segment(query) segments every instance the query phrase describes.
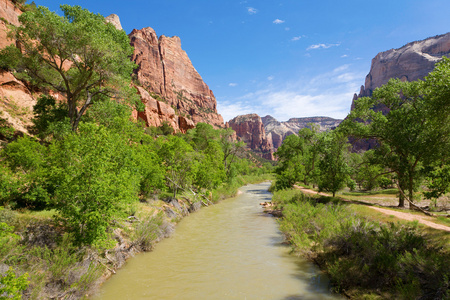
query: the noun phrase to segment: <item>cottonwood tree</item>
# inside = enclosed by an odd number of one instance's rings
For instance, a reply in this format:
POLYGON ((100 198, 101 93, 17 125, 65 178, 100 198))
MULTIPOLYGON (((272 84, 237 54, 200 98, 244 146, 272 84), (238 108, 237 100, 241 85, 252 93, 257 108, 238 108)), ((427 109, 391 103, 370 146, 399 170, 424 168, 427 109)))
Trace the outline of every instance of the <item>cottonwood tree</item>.
POLYGON ((286 138, 275 154, 278 158, 277 179, 277 188, 290 188, 298 181, 303 181, 306 186, 309 182, 314 182, 317 178, 317 163, 319 158, 319 154, 322 143, 323 134, 319 133, 317 128, 312 125, 314 124, 309 124, 312 128, 304 128, 299 131, 298 135, 291 135, 286 138))
POLYGON ((77 129, 80 119, 90 105, 99 99, 133 97, 129 85, 132 71, 135 65, 129 58, 132 54, 133 49, 126 34, 123 30, 118 30, 111 24, 106 22, 104 17, 77 6, 60 5, 64 16, 60 16, 41 5, 36 9, 24 12, 19 18, 21 25, 12 29, 10 36, 17 40, 18 49, 11 45, 2 51, 0 61, 14 63, 9 67, 16 70, 16 76, 40 87, 52 89, 65 95, 67 102, 68 115, 73 131, 77 129))
POLYGON ((396 174, 396 180, 400 194, 398 206, 403 207, 405 198, 414 207, 414 191, 420 182, 422 176, 433 171, 435 163, 448 161, 450 144, 450 59, 444 58, 436 67, 434 71, 422 81, 408 82, 402 82, 397 79, 392 79, 385 85, 375 90, 371 98, 366 97, 358 99, 355 104, 355 108, 341 126, 348 129, 351 134, 359 138, 369 139, 375 139, 379 145, 375 148, 375 153, 381 158, 382 164, 396 174), (374 111, 372 107, 379 107, 384 105, 389 111, 385 114, 381 111, 374 111))
POLYGON ((167 174, 165 176, 168 187, 172 190, 174 199, 179 189, 184 189, 189 187, 194 181, 198 166, 198 155, 194 150, 191 145, 182 138, 178 136, 170 136, 166 137, 164 136, 158 138, 157 142, 158 144, 157 155, 161 158, 167 174))
POLYGON ((350 178, 350 169, 347 163, 346 154, 348 150, 348 138, 340 132, 335 130, 336 131, 327 132, 322 142, 321 157, 319 163, 319 191, 327 191, 332 193, 333 197, 335 197, 336 192, 344 188, 350 178))

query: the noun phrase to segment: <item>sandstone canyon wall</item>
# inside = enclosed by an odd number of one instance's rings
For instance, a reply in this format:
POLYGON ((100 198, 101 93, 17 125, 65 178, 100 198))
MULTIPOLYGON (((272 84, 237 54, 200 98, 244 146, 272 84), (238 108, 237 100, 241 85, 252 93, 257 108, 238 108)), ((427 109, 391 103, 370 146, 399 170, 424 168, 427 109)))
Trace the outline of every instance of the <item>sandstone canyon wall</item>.
POLYGON ((414 81, 419 79, 423 79, 426 75, 434 69, 434 65, 444 56, 450 56, 450 33, 445 34, 432 37, 422 40, 409 43, 400 48, 378 53, 372 60, 370 71, 365 80, 365 84, 361 88, 359 95, 355 94, 352 103, 352 110, 354 106, 354 102, 357 98, 366 96, 370 97, 375 89, 385 84, 392 78, 396 78, 407 81, 414 81))
POLYGON ((269 140, 273 147, 274 152, 279 148, 286 137, 292 134, 297 134, 299 130, 303 128, 310 127, 309 123, 314 125, 312 126, 317 126, 319 131, 321 132, 334 129, 343 121, 339 119, 335 119, 327 117, 312 117, 296 118, 292 118, 285 122, 280 122, 268 114, 267 116, 263 117, 262 121, 264 125, 268 140, 269 140))
POLYGON ((263 123, 260 116, 256 114, 239 115, 227 123, 236 133, 238 140, 244 141, 246 144, 248 149, 250 149, 258 155, 266 159, 270 160, 274 160, 272 144, 270 142, 267 138, 263 123))
MULTIPOLYGON (((400 48, 378 53, 372 60, 370 71, 366 77, 365 81, 365 85, 361 86, 359 94, 354 94, 351 108, 353 111, 355 104, 355 100, 361 97, 370 97, 375 89, 385 84, 392 78, 397 78, 404 81, 414 81, 423 78, 434 69, 434 65, 444 56, 450 57, 450 33, 431 37, 424 40, 409 43, 400 48)), ((370 149, 376 146, 376 140, 363 140, 355 141, 351 140, 353 147, 352 151, 362 151, 370 149)), ((384 106, 378 106, 373 109, 387 114, 388 109, 384 106)))
POLYGON ((146 108, 145 112, 137 115, 149 125, 157 126, 163 120, 158 117, 164 115, 164 111, 170 112, 167 117, 174 128, 183 131, 192 127, 199 122, 209 123, 217 127, 224 127, 223 117, 217 112, 217 103, 213 93, 204 82, 192 64, 186 52, 182 50, 180 38, 176 37, 157 36, 152 28, 148 27, 140 30, 134 30, 129 34, 131 45, 135 47, 132 59, 139 66, 135 71, 135 75, 143 88, 138 89, 141 96, 145 94, 142 98, 146 108), (154 110, 155 102, 165 109, 154 110), (143 92, 144 88, 148 93, 143 92))
MULTIPOLYGON (((28 134, 27 127, 31 125, 30 120, 32 116, 32 111, 33 107, 36 103, 36 101, 28 87, 21 81, 16 79, 10 72, 0 71, 0 118, 6 121, 8 125, 13 127, 16 131, 28 134)), ((0 0, 0 49, 15 43, 15 41, 7 38, 8 25, 20 25, 18 18, 22 12, 16 5, 9 0, 0 0)))
MULTIPOLYGON (((147 126, 160 126, 163 122, 167 122, 177 131, 185 132, 199 122, 209 123, 217 127, 224 127, 223 117, 217 112, 217 103, 213 93, 204 82, 193 66, 185 51, 181 47, 181 40, 177 37, 158 37, 153 29, 148 27, 141 30, 134 30, 129 35, 131 45, 135 47, 132 59, 139 66, 135 71, 135 75, 140 84, 134 86, 146 109, 142 112, 133 111, 133 118, 143 120, 147 126)), ((23 82, 16 79, 10 72, 0 72, 0 118, 4 119, 17 130, 28 134, 27 127, 31 125, 32 111, 33 107, 36 103, 36 98, 23 82)), ((22 12, 16 5, 9 0, 0 0, 0 49, 16 42, 7 38, 7 24, 19 25, 18 17, 22 12)), ((118 16, 114 14, 104 18, 119 30, 123 30, 118 16)))

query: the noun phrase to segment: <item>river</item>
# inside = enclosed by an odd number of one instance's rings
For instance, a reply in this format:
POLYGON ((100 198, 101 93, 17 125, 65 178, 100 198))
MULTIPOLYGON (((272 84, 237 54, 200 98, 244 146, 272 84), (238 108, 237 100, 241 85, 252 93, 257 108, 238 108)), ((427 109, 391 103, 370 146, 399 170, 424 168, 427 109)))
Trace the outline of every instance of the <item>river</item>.
POLYGON ((310 262, 289 254, 291 248, 283 243, 283 236, 279 230, 275 218, 263 213, 259 203, 271 200, 271 195, 267 190, 270 184, 266 182, 242 187, 240 195, 203 209, 182 220, 177 226, 173 236, 157 244, 154 251, 140 254, 128 261, 126 265, 104 284, 95 299, 262 299, 278 299, 282 300, 307 299, 339 299, 340 297, 329 292, 329 284, 325 276, 310 262))

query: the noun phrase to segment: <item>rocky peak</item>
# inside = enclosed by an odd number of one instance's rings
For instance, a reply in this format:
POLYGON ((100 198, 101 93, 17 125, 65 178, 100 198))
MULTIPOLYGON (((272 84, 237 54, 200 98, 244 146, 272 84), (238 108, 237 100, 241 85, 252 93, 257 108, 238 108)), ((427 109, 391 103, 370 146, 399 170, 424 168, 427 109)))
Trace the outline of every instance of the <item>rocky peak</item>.
MULTIPOLYGON (((359 94, 354 94, 351 109, 354 109, 356 100, 361 97, 370 97, 375 89, 385 84, 392 78, 397 78, 404 81, 414 81, 423 78, 434 69, 435 63, 439 61, 443 56, 450 56, 450 33, 442 34, 422 40, 409 43, 402 47, 397 49, 393 49, 379 53, 372 59, 371 68, 365 80, 365 85, 361 86, 359 94)), ((353 141, 353 151, 365 150, 373 148, 376 144, 375 140, 361 140, 359 141, 353 141)), ((387 107, 380 105, 372 108, 377 111, 388 112, 387 107)))
POLYGON ((134 71, 139 82, 147 91, 160 97, 162 101, 166 103, 176 110, 177 115, 190 118, 194 123, 203 122, 211 124, 218 127, 223 127, 224 123, 222 118, 217 111, 217 103, 213 93, 205 83, 199 74, 193 66, 185 51, 181 47, 181 41, 179 37, 167 37, 163 35, 158 38, 155 31, 149 27, 139 30, 134 30, 129 34, 131 45, 135 47, 132 59, 139 67, 134 71))
POLYGON ((123 30, 123 28, 122 28, 119 16, 115 14, 112 14, 107 17, 104 19, 108 22, 112 24, 119 30, 123 30))
POLYGON ((392 78, 396 78, 407 81, 413 81, 424 78, 430 72, 434 69, 434 64, 444 56, 450 56, 450 33, 431 37, 424 40, 412 42, 400 48, 378 53, 372 60, 370 71, 365 80, 365 85, 361 87, 359 94, 354 95, 353 101, 360 97, 371 96, 375 89, 385 84, 392 78))
POLYGON ((274 123, 278 123, 276 124, 280 123, 273 117, 269 115, 265 115, 267 116, 261 118, 262 121, 265 127, 269 124, 274 123))
POLYGON ((285 122, 280 122, 271 116, 267 116, 262 119, 264 119, 265 129, 267 137, 273 146, 273 150, 275 151, 279 148, 286 137, 292 134, 297 134, 299 130, 303 128, 310 127, 310 124, 317 126, 319 131, 324 131, 331 130, 335 128, 339 125, 342 120, 325 117, 314 117, 296 118, 292 118, 285 122))
POLYGON ((235 131, 237 136, 239 140, 244 141, 247 145, 247 147, 262 157, 270 160, 274 160, 272 146, 270 142, 267 138, 262 120, 257 114, 247 114, 238 116, 228 122, 229 126, 235 131))

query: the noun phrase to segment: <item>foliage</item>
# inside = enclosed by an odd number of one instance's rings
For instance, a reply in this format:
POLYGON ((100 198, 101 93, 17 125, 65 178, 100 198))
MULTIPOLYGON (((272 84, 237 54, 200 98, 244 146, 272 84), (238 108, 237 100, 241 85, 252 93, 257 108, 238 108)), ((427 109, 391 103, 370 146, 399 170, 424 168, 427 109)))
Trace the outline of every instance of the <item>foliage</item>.
POLYGON ((347 163, 346 153, 348 150, 347 139, 341 132, 333 131, 326 135, 323 141, 322 157, 319 163, 319 191, 325 191, 332 192, 334 198, 336 192, 345 187, 349 180, 350 169, 347 163))
POLYGON ((177 136, 169 136, 167 137, 162 137, 158 138, 158 148, 157 153, 162 159, 167 170, 166 177, 166 183, 173 192, 175 198, 178 190, 187 188, 194 181, 194 177, 198 167, 197 154, 189 144, 181 138, 177 136))
POLYGON ((378 145, 375 149, 375 153, 379 158, 379 163, 396 174, 396 179, 401 194, 399 206, 404 206, 402 195, 407 194, 410 201, 414 201, 414 191, 419 185, 425 173, 432 172, 435 161, 444 161, 449 154, 447 150, 450 146, 450 105, 448 101, 449 87, 450 59, 444 58, 436 66, 435 70, 428 75, 424 81, 405 82, 395 79, 390 80, 387 84, 375 90, 372 98, 361 98, 356 101, 354 109, 342 125, 351 134, 359 138, 372 138, 378 140, 378 145), (383 109, 388 111, 383 114, 383 109), (364 122, 356 122, 360 119, 364 122))
POLYGON ((310 182, 316 182, 318 178, 318 170, 317 165, 322 147, 324 134, 319 133, 317 128, 310 124, 312 128, 304 128, 299 131, 298 135, 291 135, 286 138, 275 154, 278 159, 278 166, 276 170, 277 175, 276 188, 279 189, 290 188, 298 181, 302 181, 306 186, 310 182))
POLYGON ((150 136, 157 137, 162 135, 166 136, 171 135, 174 133, 174 130, 167 121, 163 121, 161 125, 162 126, 156 127, 153 126, 146 128, 146 133, 150 135, 150 136))
POLYGON ((386 225, 366 220, 357 216, 348 208, 341 204, 332 203, 329 198, 309 198, 297 190, 276 191, 272 200, 278 208, 283 208, 283 216, 280 222, 280 227, 297 250, 312 256, 325 270, 329 275, 335 289, 351 295, 357 292, 376 294, 395 299, 444 299, 449 296, 448 292, 450 273, 448 267, 450 260, 449 253, 429 241, 417 230, 416 226, 403 226, 391 224, 386 225))
POLYGON ((81 123, 79 134, 71 134, 61 141, 57 141, 50 146, 49 150, 52 162, 49 179, 53 182, 58 183, 52 203, 61 215, 61 219, 70 231, 74 233, 78 242, 89 244, 100 238, 106 237, 107 226, 114 216, 122 214, 127 205, 137 200, 137 195, 140 182, 136 164, 131 148, 127 146, 127 141, 112 132, 108 132, 105 127, 89 123, 81 123))
POLYGON ((34 131, 37 132, 40 138, 44 138, 47 136, 52 135, 56 137, 61 137, 68 133, 70 129, 69 122, 65 122, 67 115, 67 108, 64 103, 55 104, 57 103, 54 97, 47 95, 43 95, 39 97, 36 104, 33 108, 34 118, 31 120, 34 124, 34 131))
POLYGON ((27 280, 28 274, 26 273, 18 277, 16 275, 13 269, 11 267, 7 272, 0 277, 0 294, 2 299, 9 299, 20 300, 22 297, 22 293, 27 287, 29 283, 27 280))
POLYGON ((12 140, 14 136, 15 130, 12 126, 8 124, 7 120, 0 117, 0 139, 12 140))
POLYGON ((2 197, 0 197, 2 204, 15 205, 19 207, 27 207, 42 208, 47 204, 50 195, 45 180, 46 175, 45 162, 47 153, 47 149, 34 139, 24 136, 8 144, 5 148, 2 154, 5 160, 6 165, 0 174, 10 186, 4 186, 0 183, 2 197))
POLYGON ((17 76, 41 87, 46 87, 65 94, 67 101, 68 115, 73 130, 77 129, 81 117, 92 103, 106 97, 113 97, 120 98, 124 96, 136 99, 133 92, 129 87, 131 73, 135 65, 127 58, 133 53, 126 32, 117 29, 110 23, 105 22, 104 17, 98 14, 94 14, 78 6, 60 5, 64 16, 59 16, 45 7, 40 6, 36 9, 25 12, 18 18, 22 25, 13 29, 11 35, 20 43, 21 51, 13 50, 14 46, 10 46, 1 51, 1 62, 12 62, 19 54, 20 58, 16 65, 9 67, 17 70, 17 76))

